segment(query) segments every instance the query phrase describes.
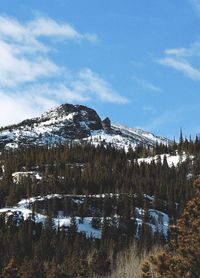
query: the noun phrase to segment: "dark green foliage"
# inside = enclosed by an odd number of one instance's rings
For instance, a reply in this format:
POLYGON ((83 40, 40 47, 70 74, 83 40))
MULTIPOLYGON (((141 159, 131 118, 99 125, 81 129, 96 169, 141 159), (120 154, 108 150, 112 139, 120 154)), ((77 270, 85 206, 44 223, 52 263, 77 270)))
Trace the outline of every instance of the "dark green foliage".
POLYGON ((171 239, 169 244, 164 251, 156 256, 152 257, 149 262, 145 262, 142 268, 143 273, 142 278, 155 277, 162 278, 172 278, 170 277, 179 278, 185 277, 188 278, 200 278, 200 212, 200 179, 195 181, 196 192, 196 196, 192 200, 188 202, 181 217, 177 222, 177 224, 171 227, 171 239), (152 275, 148 276, 150 272, 152 275))
MULTIPOLYGON (((61 194, 89 194, 116 193, 137 194, 138 196, 142 194, 156 195, 157 199, 166 200, 169 205, 168 209, 173 215, 174 209, 171 203, 178 202, 182 198, 184 203, 191 198, 193 193, 191 185, 191 181, 186 179, 186 175, 191 167, 196 176, 198 173, 200 163, 194 163, 193 168, 189 160, 177 167, 169 167, 165 158, 163 164, 154 161, 150 164, 142 163, 139 166, 134 157, 139 157, 138 151, 127 154, 123 151, 116 150, 109 146, 108 147, 100 146, 98 147, 74 145, 76 146, 62 146, 55 148, 38 147, 23 149, 16 151, 4 151, 0 158, 0 164, 4 165, 5 171, 3 177, 0 181, 0 205, 2 206, 15 204, 23 198, 54 193, 61 194), (18 184, 13 183, 12 173, 19 171, 36 171, 42 173, 43 177, 41 181, 33 178, 22 178, 18 184)), ((109 211, 109 200, 105 202, 105 211, 109 211)), ((159 147, 162 151, 165 146, 157 146, 157 153, 159 153, 159 147)), ((70 210, 70 203, 66 205, 66 210, 70 210)), ((165 147, 169 152, 172 147, 165 147)), ((149 154, 155 150, 148 149, 149 154)), ((195 160, 198 162, 198 156, 195 160)))
MULTIPOLYGON (((68 278, 75 277, 93 277, 97 275, 109 275, 111 267, 114 263, 117 253, 126 248, 135 241, 138 248, 138 253, 145 249, 149 250, 155 243, 167 243, 159 233, 152 233, 150 226, 144 223, 139 229, 140 237, 135 239, 134 235, 137 230, 136 220, 137 214, 136 207, 145 208, 144 221, 149 221, 148 207, 167 212, 172 218, 172 224, 182 212, 188 200, 194 196, 194 191, 191 185, 194 178, 200 174, 200 140, 197 136, 194 141, 181 139, 180 145, 175 143, 169 146, 156 144, 155 148, 147 148, 141 145, 134 151, 130 149, 127 154, 122 150, 116 150, 110 146, 99 146, 95 148, 88 145, 62 145, 54 148, 42 147, 35 147, 25 148, 18 150, 4 151, 0 154, 0 207, 14 205, 23 198, 56 193, 61 194, 83 194, 87 196, 84 201, 78 199, 79 205, 68 197, 61 200, 54 199, 47 202, 36 202, 32 208, 33 219, 20 220, 14 215, 9 216, 6 220, 3 214, 0 215, 0 277, 64 277, 68 278), (149 164, 142 163, 138 164, 136 158, 143 156, 167 154, 175 154, 178 149, 179 154, 195 155, 193 163, 188 159, 177 167, 169 167, 165 158, 162 164, 158 155, 158 160, 149 164), (81 221, 87 215, 93 216, 92 225, 97 228, 102 224, 102 239, 88 239, 85 235, 77 233, 77 226, 75 216, 79 216, 81 221), (52 219, 58 210, 63 210, 64 215, 72 216, 69 229, 56 230, 52 219), (25 176, 17 183, 13 181, 12 173, 19 171, 36 171, 42 174, 42 180, 25 176), (34 213, 44 208, 48 217, 43 226, 34 222, 34 213), (87 195, 110 193, 114 194, 111 199, 108 195, 103 199, 93 199, 87 195), (152 204, 143 194, 154 195, 155 197, 152 204), (189 174, 193 174, 191 179, 185 178, 189 174), (94 212, 94 202, 97 209, 94 212), (1 168, 4 164, 4 172, 1 168)), ((148 272, 148 264, 143 269, 148 272)))

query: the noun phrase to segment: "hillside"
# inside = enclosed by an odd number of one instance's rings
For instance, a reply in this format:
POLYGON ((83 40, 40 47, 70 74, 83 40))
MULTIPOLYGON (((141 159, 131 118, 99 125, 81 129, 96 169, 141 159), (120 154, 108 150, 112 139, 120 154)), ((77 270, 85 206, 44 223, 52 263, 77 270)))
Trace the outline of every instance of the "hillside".
POLYGON ((17 148, 21 146, 37 145, 37 146, 65 144, 70 142, 79 143, 90 143, 94 145, 105 144, 110 144, 119 149, 124 149, 127 151, 129 147, 135 148, 137 146, 141 144, 148 146, 153 146, 157 143, 161 143, 166 144, 170 143, 170 140, 139 129, 130 128, 120 125, 113 125, 108 118, 102 121, 96 111, 85 106, 79 105, 64 104, 48 111, 37 118, 29 119, 15 125, 3 128, 0 131, 0 148, 17 148))
MULTIPOLYGON (((83 106, 75 106, 67 105, 48 111, 39 118, 28 120, 17 125, 2 129, 0 135, 4 134, 0 156, 0 237, 1 253, 0 268, 2 277, 24 277, 24 273, 29 277, 102 277, 109 276, 117 271, 118 255, 125 253, 134 246, 135 253, 134 257, 139 263, 144 253, 149 253, 157 245, 160 249, 169 244, 171 235, 170 224, 175 225, 177 220, 181 215, 187 203, 194 195, 193 181, 200 175, 200 141, 198 135, 194 141, 182 140, 168 144, 168 141, 144 131, 110 124, 109 119, 102 121, 95 111, 83 106), (121 140, 118 145, 109 140, 116 137, 121 140), (130 140, 134 140, 135 148, 129 148, 130 140), (62 138, 62 140, 55 141, 54 138, 62 138)), ((128 256, 125 264, 128 266, 128 256)))

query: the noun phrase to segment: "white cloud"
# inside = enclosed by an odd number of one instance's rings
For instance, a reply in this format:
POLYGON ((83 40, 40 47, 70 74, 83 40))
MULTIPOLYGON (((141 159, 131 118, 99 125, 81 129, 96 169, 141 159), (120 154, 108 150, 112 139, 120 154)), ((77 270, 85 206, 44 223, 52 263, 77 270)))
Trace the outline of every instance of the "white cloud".
POLYGON ((95 35, 91 34, 81 34, 69 24, 61 24, 50 18, 37 18, 25 24, 23 24, 16 20, 5 16, 0 16, 0 87, 9 86, 16 86, 21 83, 34 81, 38 78, 49 76, 54 76, 60 73, 61 69, 51 60, 45 55, 50 49, 49 45, 41 42, 39 37, 44 37, 53 38, 60 37, 64 39, 77 41, 86 40, 94 40, 95 35))
POLYGON ((4 125, 38 115, 43 111, 64 102, 85 102, 93 100, 102 102, 121 103, 126 103, 129 101, 124 97, 120 96, 111 86, 111 85, 96 73, 87 67, 77 72, 72 73, 69 69, 61 67, 51 58, 50 53, 52 50, 52 41, 54 48, 58 47, 56 38, 63 39, 59 43, 65 40, 71 40, 75 42, 87 41, 92 42, 97 39, 96 34, 84 33, 78 32, 74 27, 69 24, 59 22, 47 17, 38 17, 33 20, 23 23, 13 18, 6 16, 0 16, 0 125, 4 125))
POLYGON ((16 20, 12 18, 10 18, 6 16, 0 16, 0 37, 6 36, 5 37, 15 38, 15 40, 21 40, 21 38, 26 36, 27 32, 25 27, 16 20))
POLYGON ((99 99, 104 102, 119 103, 124 104, 128 102, 126 98, 121 96, 111 88, 110 84, 102 78, 97 74, 93 72, 89 68, 85 68, 80 72, 78 76, 78 80, 74 82, 73 86, 75 91, 82 93, 87 93, 94 95, 99 99))
POLYGON ((88 33, 82 34, 69 24, 64 23, 60 23, 48 17, 39 17, 24 24, 21 23, 15 19, 5 16, 0 16, 0 37, 3 37, 7 39, 13 39, 16 41, 26 42, 29 38, 32 42, 40 37, 60 37, 64 39, 73 40, 86 40, 93 41, 97 38, 95 34, 90 34, 88 33))
POLYGON ((26 90, 20 92, 21 96, 22 94, 31 104, 31 102, 40 107, 40 111, 45 110, 57 105, 58 103, 65 102, 85 102, 91 99, 91 97, 86 95, 85 96, 81 93, 77 91, 73 91, 70 86, 71 86, 68 82, 68 84, 40 84, 36 85, 26 88, 26 90))
POLYGON ((53 20, 49 18, 39 18, 35 20, 30 22, 27 26, 27 28, 35 37, 46 36, 52 37, 53 36, 60 36, 69 39, 78 40, 76 39, 81 39, 85 36, 83 35, 82 35, 71 26, 68 24, 60 24, 53 20))
POLYGON ((132 79, 143 89, 148 91, 157 92, 162 92, 163 90, 161 88, 146 80, 139 78, 135 76, 133 76, 132 79))
POLYGON ((13 123, 13 118, 15 123, 30 117, 39 116, 44 111, 60 104, 61 103, 84 103, 90 101, 97 101, 124 104, 128 102, 126 98, 121 96, 111 88, 110 84, 103 79, 89 68, 85 68, 78 73, 73 75, 64 83, 57 83, 51 84, 45 83, 39 84, 33 84, 13 93, 5 91, 0 92, 0 115, 0 125, 7 125, 13 123))
POLYGON ((17 55, 13 46, 5 42, 0 41, 0 87, 11 87, 26 83, 27 82, 36 81, 37 79, 42 77, 55 75, 58 74, 61 70, 54 62, 50 60, 46 57, 39 56, 31 59, 26 57, 23 53, 21 55, 17 55))
POLYGON ((189 78, 199 80, 200 78, 200 69, 193 66, 193 59, 194 57, 196 61, 200 56, 200 42, 198 41, 192 44, 188 47, 182 47, 178 48, 166 49, 164 52, 165 55, 164 58, 158 59, 157 62, 162 65, 167 66, 182 73, 189 78))
POLYGON ((166 58, 158 60, 158 63, 172 68, 183 73, 184 74, 188 77, 194 79, 200 79, 200 70, 195 68, 186 61, 182 60, 180 60, 173 58, 166 58))
POLYGON ((182 57, 183 58, 195 56, 200 56, 200 42, 197 41, 197 42, 192 43, 188 48, 184 47, 178 48, 168 49, 164 51, 165 53, 165 54, 169 55, 173 55, 180 58, 182 57))
POLYGON ((33 117, 38 115, 37 112, 38 112, 37 108, 29 104, 31 103, 25 99, 23 95, 10 95, 3 92, 0 92, 0 126, 3 126, 19 122, 28 117, 33 117))

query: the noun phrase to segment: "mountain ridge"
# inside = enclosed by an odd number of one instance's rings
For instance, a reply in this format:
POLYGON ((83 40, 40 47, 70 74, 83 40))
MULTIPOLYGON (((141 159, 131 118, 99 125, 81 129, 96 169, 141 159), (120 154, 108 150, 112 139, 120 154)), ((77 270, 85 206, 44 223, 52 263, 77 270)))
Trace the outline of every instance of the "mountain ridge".
POLYGON ((171 141, 165 137, 157 136, 152 133, 140 129, 127 127, 123 125, 112 124, 109 118, 102 120, 95 110, 83 105, 63 104, 45 112, 39 117, 25 120, 15 125, 11 125, 0 129, 0 148, 17 148, 21 146, 34 145, 53 145, 71 142, 79 142, 92 143, 93 145, 106 144, 110 144, 115 148, 128 150, 129 147, 134 148, 141 144, 148 146, 153 146, 157 143, 169 144, 171 141))

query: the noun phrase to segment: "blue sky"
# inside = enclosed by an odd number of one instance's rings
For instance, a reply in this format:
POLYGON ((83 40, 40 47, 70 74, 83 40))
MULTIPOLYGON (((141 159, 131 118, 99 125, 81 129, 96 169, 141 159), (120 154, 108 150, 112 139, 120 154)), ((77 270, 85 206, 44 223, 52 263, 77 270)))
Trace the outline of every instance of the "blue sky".
POLYGON ((118 0, 28 0, 2 0, 0 4, 0 126, 18 122, 26 118, 36 116, 47 109, 62 103, 84 104, 97 110, 101 117, 109 116, 114 123, 119 123, 134 127, 139 127, 170 138, 179 137, 179 131, 181 126, 185 135, 200 133, 200 123, 199 119, 200 101, 200 0, 128 0, 124 1, 118 0))

